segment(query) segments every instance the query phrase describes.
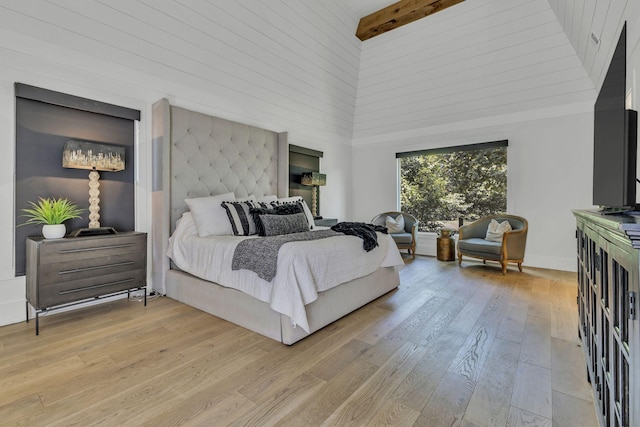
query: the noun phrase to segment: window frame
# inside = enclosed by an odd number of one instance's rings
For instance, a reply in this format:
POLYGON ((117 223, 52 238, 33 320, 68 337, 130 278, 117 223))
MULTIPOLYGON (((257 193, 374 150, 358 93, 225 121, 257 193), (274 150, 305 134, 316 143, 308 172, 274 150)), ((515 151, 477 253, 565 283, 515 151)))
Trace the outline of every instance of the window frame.
MULTIPOLYGON (((505 147, 509 146, 507 139, 479 143, 475 143, 459 145, 438 147, 434 148, 400 152, 396 152, 396 177, 397 181, 396 202, 397 211, 401 211, 402 189, 401 166, 401 159, 409 157, 420 156, 434 154, 441 154, 488 149, 505 147)), ((422 235, 436 235, 438 231, 417 231, 422 235)), ((507 197, 506 201, 507 205, 506 209, 508 210, 509 201, 508 196, 509 180, 507 171, 507 197)), ((508 153, 507 155, 507 166, 508 164, 508 153)))
POLYGON ((468 144, 464 145, 450 146, 419 150, 402 152, 396 152, 396 159, 418 156, 433 154, 443 154, 455 152, 471 151, 494 148, 508 147, 508 140, 498 140, 489 142, 468 144))

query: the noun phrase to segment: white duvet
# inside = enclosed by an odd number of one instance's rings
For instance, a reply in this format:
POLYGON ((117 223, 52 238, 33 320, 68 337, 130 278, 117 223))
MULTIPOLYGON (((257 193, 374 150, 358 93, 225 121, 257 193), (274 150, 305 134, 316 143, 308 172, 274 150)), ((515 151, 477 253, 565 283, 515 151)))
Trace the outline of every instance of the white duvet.
POLYGON ((277 274, 271 283, 258 277, 256 273, 248 270, 231 271, 232 260, 235 248, 241 239, 261 237, 220 236, 198 237, 191 213, 187 212, 180 219, 170 240, 167 254, 178 268, 195 276, 224 286, 242 291, 268 304, 274 310, 290 317, 294 325, 298 325, 309 333, 309 327, 304 306, 318 299, 318 293, 327 290, 340 284, 369 274, 381 267, 403 266, 404 262, 391 236, 378 232, 378 247, 367 253, 363 248, 363 239, 353 236, 340 236, 310 241, 292 242, 284 244, 278 254, 277 274))

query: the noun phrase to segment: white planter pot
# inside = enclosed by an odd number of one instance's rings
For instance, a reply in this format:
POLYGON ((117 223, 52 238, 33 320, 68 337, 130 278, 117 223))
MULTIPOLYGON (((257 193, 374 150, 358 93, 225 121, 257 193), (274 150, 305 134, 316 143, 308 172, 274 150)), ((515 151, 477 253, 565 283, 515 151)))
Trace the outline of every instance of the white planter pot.
POLYGON ((63 238, 66 233, 66 228, 65 224, 60 224, 50 225, 48 224, 43 226, 42 232, 44 237, 48 239, 57 238, 63 238))

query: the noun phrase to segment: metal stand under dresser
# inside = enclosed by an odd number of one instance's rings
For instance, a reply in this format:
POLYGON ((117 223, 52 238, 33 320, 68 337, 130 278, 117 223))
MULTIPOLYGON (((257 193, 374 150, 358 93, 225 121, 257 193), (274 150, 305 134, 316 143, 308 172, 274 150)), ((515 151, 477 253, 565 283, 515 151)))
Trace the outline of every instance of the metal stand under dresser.
POLYGON ((46 312, 94 300, 138 290, 144 290, 144 303, 146 307, 146 272, 147 234, 139 232, 122 232, 118 234, 55 239, 45 239, 41 237, 28 237, 26 244, 26 293, 27 323, 29 319, 29 304, 35 309, 36 335, 39 335, 39 314, 46 312))

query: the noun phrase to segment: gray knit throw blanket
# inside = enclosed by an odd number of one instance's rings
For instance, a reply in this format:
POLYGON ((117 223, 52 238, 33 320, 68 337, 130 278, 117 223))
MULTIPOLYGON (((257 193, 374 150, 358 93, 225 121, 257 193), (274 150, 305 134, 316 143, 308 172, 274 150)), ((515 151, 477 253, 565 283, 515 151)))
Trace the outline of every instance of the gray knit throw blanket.
POLYGON ((277 265, 278 253, 281 246, 289 242, 316 240, 336 236, 342 234, 331 230, 320 230, 274 236, 254 238, 242 240, 238 245, 235 250, 232 261, 232 270, 246 269, 254 272, 261 278, 267 281, 271 282, 277 273, 277 265))
POLYGON ((342 222, 335 225, 329 230, 321 230, 242 240, 235 249, 232 261, 232 270, 246 269, 254 272, 263 279, 271 283, 277 272, 278 253, 281 246, 288 242, 318 240, 343 234, 356 236, 363 239, 363 249, 368 252, 378 246, 376 230, 387 234, 386 227, 363 223, 347 222, 342 222))

